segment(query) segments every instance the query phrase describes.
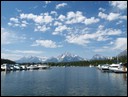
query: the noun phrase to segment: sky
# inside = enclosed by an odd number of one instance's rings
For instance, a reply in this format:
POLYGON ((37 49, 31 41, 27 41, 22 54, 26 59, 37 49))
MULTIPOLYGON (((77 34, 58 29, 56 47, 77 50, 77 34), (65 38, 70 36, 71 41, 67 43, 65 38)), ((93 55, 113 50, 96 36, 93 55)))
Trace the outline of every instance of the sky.
POLYGON ((119 53, 127 48, 127 1, 1 1, 1 57, 6 59, 17 60, 24 56, 35 56, 43 58, 55 57, 65 52, 68 52, 82 57, 86 59, 90 59, 93 55, 98 54, 105 56, 112 57, 110 56, 115 56, 119 53))

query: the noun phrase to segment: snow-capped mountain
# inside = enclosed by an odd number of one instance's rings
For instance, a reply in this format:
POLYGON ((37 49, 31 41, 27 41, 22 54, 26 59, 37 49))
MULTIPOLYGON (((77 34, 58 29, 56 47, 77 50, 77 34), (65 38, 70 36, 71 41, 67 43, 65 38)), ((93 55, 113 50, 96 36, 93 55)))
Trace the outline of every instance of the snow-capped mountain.
POLYGON ((60 55, 57 57, 53 57, 47 58, 45 57, 41 58, 33 56, 25 57, 23 57, 18 60, 16 60, 16 63, 33 63, 46 62, 67 62, 80 61, 84 61, 85 59, 81 57, 80 57, 77 55, 75 55, 67 52, 65 53, 64 53, 60 55))
POLYGON ((83 58, 78 56, 79 55, 75 55, 67 52, 65 53, 64 53, 60 55, 57 57, 59 63, 60 62, 67 62, 80 61, 84 61, 84 59, 83 58))
POLYGON ((32 62, 37 63, 38 63, 46 60, 42 59, 44 58, 40 58, 35 56, 30 56, 26 57, 23 57, 18 60, 15 61, 18 63, 34 63, 32 62))
POLYGON ((93 56, 91 60, 102 60, 107 59, 107 58, 101 55, 97 54, 93 56))
POLYGON ((118 54, 118 57, 123 56, 127 56, 127 49, 123 51, 118 54))

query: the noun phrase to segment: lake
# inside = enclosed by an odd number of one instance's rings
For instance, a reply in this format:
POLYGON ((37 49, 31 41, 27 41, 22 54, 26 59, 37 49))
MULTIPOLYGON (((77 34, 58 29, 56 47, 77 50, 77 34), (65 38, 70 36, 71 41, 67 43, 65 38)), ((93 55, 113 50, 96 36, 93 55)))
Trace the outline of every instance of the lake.
POLYGON ((15 96, 19 95, 24 96, 127 96, 127 73, 122 74, 124 73, 119 74, 115 73, 102 72, 96 68, 95 67, 89 68, 91 67, 51 67, 50 69, 38 70, 15 71, 6 72, 2 71, 1 74, 1 96, 15 96))

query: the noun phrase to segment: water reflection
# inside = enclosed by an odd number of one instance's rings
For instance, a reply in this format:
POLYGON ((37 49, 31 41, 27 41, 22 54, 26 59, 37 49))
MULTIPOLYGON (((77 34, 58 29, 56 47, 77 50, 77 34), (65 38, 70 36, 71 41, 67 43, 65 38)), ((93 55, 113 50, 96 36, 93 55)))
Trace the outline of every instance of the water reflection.
POLYGON ((7 72, 1 72, 1 95, 10 95, 14 96, 14 95, 33 96, 122 96, 127 95, 127 74, 125 73, 119 74, 113 73, 101 72, 95 68, 79 67, 65 67, 67 68, 59 67, 53 67, 52 69, 46 70, 35 70, 31 71, 7 72))

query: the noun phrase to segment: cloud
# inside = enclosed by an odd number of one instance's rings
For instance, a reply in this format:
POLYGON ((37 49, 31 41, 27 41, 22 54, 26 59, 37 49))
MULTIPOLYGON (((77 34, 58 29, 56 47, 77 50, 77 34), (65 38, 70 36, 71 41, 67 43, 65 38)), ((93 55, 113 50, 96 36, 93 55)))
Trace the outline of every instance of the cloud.
POLYGON ((10 22, 11 21, 15 23, 19 23, 19 22, 17 18, 10 18, 10 22))
POLYGON ((65 16, 61 14, 58 18, 60 21, 63 21, 67 18, 65 16))
POLYGON ((57 27, 56 27, 54 32, 51 34, 55 35, 59 34, 61 32, 65 31, 66 29, 66 31, 71 29, 72 28, 65 26, 67 25, 61 25, 57 27))
POLYGON ((123 50, 127 48, 127 38, 120 37, 122 38, 117 38, 114 43, 113 49, 115 50, 115 49, 119 50, 123 50))
POLYGON ((121 50, 121 51, 126 49, 127 47, 127 38, 121 37, 119 39, 118 37, 115 41, 111 41, 108 45, 109 46, 104 46, 99 49, 92 50, 95 52, 99 52, 110 51, 121 50))
POLYGON ((7 29, 1 28, 1 44, 3 45, 10 44, 18 42, 22 42, 21 41, 26 39, 27 38, 23 36, 19 36, 13 32, 9 31, 5 30, 7 29))
POLYGON ((22 57, 24 57, 22 55, 18 54, 6 53, 1 53, 1 58, 13 60, 13 61, 17 60, 22 57))
POLYGON ((84 35, 78 35, 80 36, 76 35, 69 35, 71 36, 66 36, 66 41, 69 43, 76 44, 84 46, 89 43, 91 42, 87 40, 85 36, 84 38, 84 35))
POLYGON ((118 25, 124 22, 121 20, 116 23, 116 25, 118 25))
POLYGON ((51 11, 50 14, 54 14, 56 17, 58 15, 56 11, 51 11))
POLYGON ((30 19, 35 20, 37 16, 37 15, 32 14, 34 13, 27 14, 21 13, 20 15, 20 19, 30 19))
POLYGON ((122 15, 118 13, 114 13, 112 12, 108 14, 102 13, 104 12, 99 12, 98 16, 103 19, 105 19, 111 21, 119 19, 125 19, 126 21, 127 17, 127 16, 124 15, 123 17, 122 15))
POLYGON ((99 11, 103 11, 103 13, 106 9, 100 7, 99 10, 99 11))
POLYGON ((54 26, 61 26, 63 24, 61 22, 55 21, 54 26))
POLYGON ((82 22, 84 21, 86 17, 84 16, 83 16, 82 12, 78 11, 75 12, 71 11, 67 13, 67 15, 66 20, 67 18, 66 24, 80 23, 84 23, 82 22))
POLYGON ((45 13, 41 15, 35 15, 31 13, 30 14, 26 14, 22 13, 21 15, 20 13, 20 18, 23 19, 28 19, 32 20, 36 23, 41 23, 39 24, 43 23, 47 23, 45 24, 52 22, 53 20, 52 16, 48 15, 48 13, 45 13))
POLYGON ((56 9, 60 9, 62 7, 66 6, 68 4, 66 3, 63 3, 56 5, 56 9))
POLYGON ((87 28, 87 31, 85 31, 89 33, 82 33, 82 30, 80 29, 75 29, 77 30, 73 29, 72 28, 73 32, 71 30, 72 33, 69 34, 65 36, 67 38, 65 40, 66 42, 80 45, 85 46, 89 43, 92 43, 94 41, 99 41, 97 42, 101 41, 99 42, 111 40, 113 36, 119 36, 123 33, 120 29, 116 29, 110 28, 105 29, 103 25, 99 25, 99 26, 96 31, 93 32, 95 33, 90 32, 87 28), (77 32, 81 32, 81 33, 77 33, 77 32))
POLYGON ((114 7, 116 7, 120 9, 121 10, 127 9, 127 1, 110 1, 109 3, 114 7))
POLYGON ((45 17, 44 15, 44 21, 45 23, 49 23, 53 21, 53 18, 50 16, 46 15, 45 17))
POLYGON ((47 4, 51 3, 51 1, 45 1, 46 5, 47 4))
POLYGON ((30 45, 33 46, 42 46, 48 48, 55 48, 60 47, 62 46, 55 44, 57 43, 51 40, 36 40, 34 44, 30 45))
POLYGON ((67 17, 65 18, 68 20, 64 23, 68 24, 81 23, 88 25, 91 24, 99 22, 99 19, 94 17, 88 18, 84 16, 83 17, 83 13, 79 11, 73 12, 71 11, 67 13, 67 17))
POLYGON ((50 29, 50 27, 46 27, 46 25, 42 25, 44 26, 37 26, 35 29, 35 31, 39 31, 44 32, 50 29))
POLYGON ((17 8, 16 9, 17 12, 21 12, 23 11, 17 8))
POLYGON ((94 17, 90 17, 92 18, 85 19, 84 23, 87 25, 99 22, 99 19, 94 17))

